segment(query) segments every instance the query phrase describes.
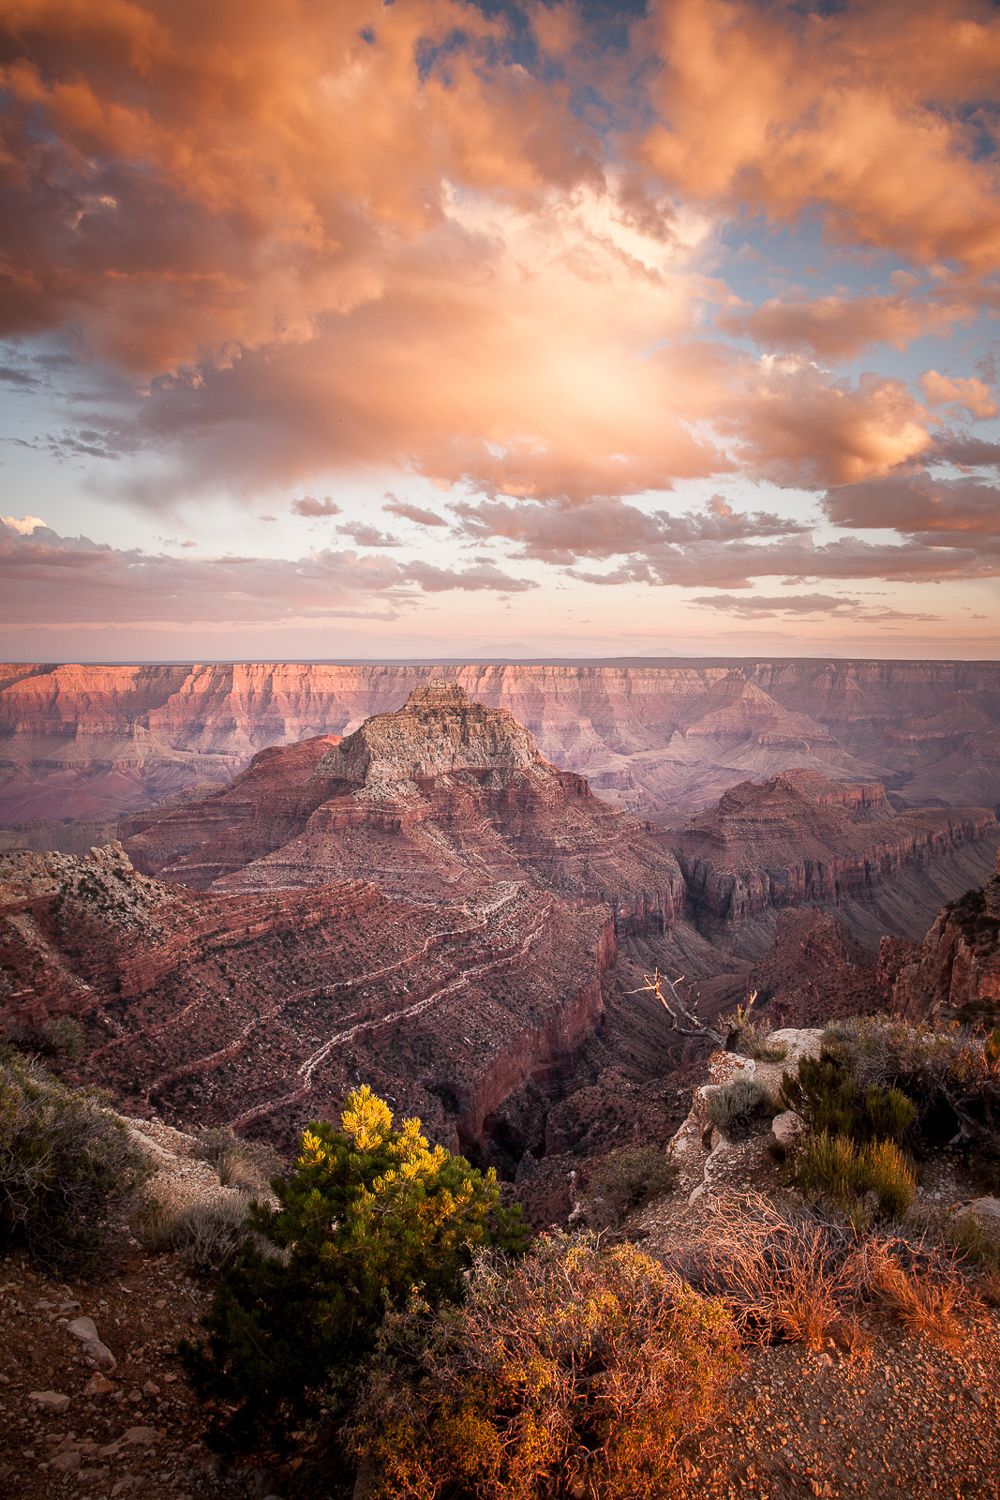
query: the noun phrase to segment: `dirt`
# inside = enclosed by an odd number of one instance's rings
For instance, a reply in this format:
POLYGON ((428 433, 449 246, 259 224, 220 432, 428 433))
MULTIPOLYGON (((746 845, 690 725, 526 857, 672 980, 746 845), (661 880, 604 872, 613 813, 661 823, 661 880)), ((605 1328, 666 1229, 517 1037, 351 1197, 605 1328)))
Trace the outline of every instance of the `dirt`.
POLYGON ((139 1254, 125 1260, 114 1275, 97 1281, 64 1281, 47 1275, 18 1258, 0 1259, 0 1494, 42 1500, 65 1492, 99 1498, 137 1495, 142 1500, 181 1500, 198 1495, 239 1496, 252 1493, 246 1475, 223 1472, 201 1440, 205 1420, 182 1374, 175 1345, 194 1330, 211 1297, 211 1288, 186 1276, 174 1255, 149 1257, 139 1254), (96 1371, 86 1363, 79 1341, 66 1331, 69 1320, 89 1316, 117 1361, 106 1394, 87 1395, 86 1388, 96 1371), (44 1410, 29 1394, 49 1391, 69 1397, 69 1408, 60 1414, 44 1410))
POLYGON ((842 1357, 835 1349, 814 1353, 798 1345, 785 1344, 748 1351, 745 1371, 730 1390, 725 1416, 706 1435, 682 1449, 680 1499, 796 1500, 800 1497, 830 1497, 947 1496, 959 1500, 995 1500, 1000 1491, 1000 1317, 994 1312, 985 1326, 971 1331, 963 1347, 944 1349, 889 1325, 878 1334, 875 1354, 865 1364, 842 1357))

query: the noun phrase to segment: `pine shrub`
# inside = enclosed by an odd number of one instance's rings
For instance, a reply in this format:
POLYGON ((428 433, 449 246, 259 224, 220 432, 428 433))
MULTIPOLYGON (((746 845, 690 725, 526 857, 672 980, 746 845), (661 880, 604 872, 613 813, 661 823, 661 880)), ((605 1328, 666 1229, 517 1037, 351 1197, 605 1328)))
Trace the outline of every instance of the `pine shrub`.
POLYGON ((796 1076, 784 1073, 781 1102, 801 1115, 811 1133, 843 1137, 856 1142, 879 1140, 903 1141, 918 1120, 918 1110, 900 1089, 871 1082, 862 1092, 856 1076, 847 1061, 824 1047, 819 1058, 801 1058, 796 1076))
POLYGON ((280 1444, 307 1412, 346 1396, 352 1371, 371 1350, 385 1312, 403 1306, 416 1286, 431 1306, 460 1299, 475 1250, 496 1241, 516 1254, 527 1239, 519 1209, 502 1210, 494 1173, 482 1174, 440 1147, 429 1149, 415 1118, 394 1131, 390 1109, 365 1086, 348 1097, 339 1131, 327 1122, 312 1123, 305 1133, 294 1173, 272 1181, 279 1207, 252 1206, 246 1222, 250 1233, 238 1262, 226 1270, 204 1323, 206 1338, 200 1345, 183 1345, 182 1356, 197 1393, 220 1404, 224 1417, 213 1431, 216 1447, 251 1447, 267 1433, 280 1444))

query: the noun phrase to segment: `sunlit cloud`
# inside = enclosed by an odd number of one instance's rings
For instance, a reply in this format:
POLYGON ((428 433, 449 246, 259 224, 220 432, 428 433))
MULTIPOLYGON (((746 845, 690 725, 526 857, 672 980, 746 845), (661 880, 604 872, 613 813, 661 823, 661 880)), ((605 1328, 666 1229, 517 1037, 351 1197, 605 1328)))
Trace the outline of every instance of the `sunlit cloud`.
MULTIPOLYGON (((470 594, 531 597, 567 578, 600 591, 641 585, 747 591, 742 619, 764 618, 755 579, 928 581, 995 578, 997 490, 976 471, 1000 465, 994 355, 988 351, 1000 307, 995 81, 1000 72, 1000 17, 988 0, 918 0, 905 7, 858 0, 819 11, 756 0, 666 0, 599 16, 575 4, 474 4, 474 0, 293 0, 179 8, 166 0, 11 0, 0 17, 0 390, 38 417, 11 429, 4 452, 73 479, 81 519, 60 525, 45 495, 26 487, 6 524, 4 562, 12 581, 33 578, 60 618, 97 618, 102 577, 120 618, 213 616, 218 599, 259 600, 256 618, 286 618, 290 611, 414 609, 431 597, 456 611, 470 594), (192 529, 191 511, 225 514, 196 560, 55 537, 32 512, 36 507, 64 532, 116 512, 140 519, 154 533, 192 529), (251 529, 228 543, 249 555, 219 556, 218 537, 239 514, 251 529)), ((825 610, 830 621, 849 618, 850 599, 825 610)), ((732 609, 703 595, 698 608, 723 615, 732 609)))

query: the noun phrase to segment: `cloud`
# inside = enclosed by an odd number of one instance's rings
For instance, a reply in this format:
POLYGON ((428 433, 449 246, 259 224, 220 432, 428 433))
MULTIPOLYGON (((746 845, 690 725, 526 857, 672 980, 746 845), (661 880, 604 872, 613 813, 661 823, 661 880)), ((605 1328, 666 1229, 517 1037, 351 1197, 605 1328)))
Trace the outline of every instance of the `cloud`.
POLYGON ((960 547, 968 545, 972 539, 1000 539, 1000 488, 970 477, 953 480, 940 480, 922 472, 908 475, 897 475, 828 491, 822 502, 828 518, 837 525, 864 528, 892 528, 906 535, 934 543, 960 547))
POLYGON ((403 576, 418 583, 425 592, 434 593, 457 589, 470 592, 486 590, 504 593, 524 592, 540 586, 532 580, 511 577, 489 563, 481 563, 461 571, 440 568, 421 561, 413 561, 402 566, 403 576))
POLYGON ((382 548, 389 547, 397 547, 401 545, 400 541, 390 534, 381 532, 373 526, 360 522, 352 522, 337 527, 338 534, 350 537, 358 546, 382 548))
POLYGON ((692 603, 698 606, 732 614, 746 620, 784 616, 806 616, 825 615, 869 622, 905 620, 919 622, 939 621, 940 616, 926 613, 910 613, 882 607, 866 605, 859 599, 813 593, 808 595, 793 595, 770 597, 757 596, 745 599, 728 595, 704 596, 693 599, 692 603))
POLYGON ((605 575, 568 568, 569 576, 600 586, 615 586, 626 583, 644 583, 654 586, 749 588, 755 578, 779 577, 792 583, 816 579, 884 579, 902 583, 960 578, 973 579, 1000 576, 1000 542, 976 539, 975 545, 942 545, 936 536, 933 543, 912 540, 898 545, 869 543, 850 535, 816 547, 810 535, 760 543, 745 541, 654 548, 643 555, 634 555, 605 575))
POLYGON ((388 502, 382 506, 383 511, 425 527, 436 527, 448 525, 446 521, 434 512, 416 506, 408 502, 402 501, 389 494, 387 498, 388 502))
POLYGON ((927 427, 927 413, 902 380, 866 372, 853 384, 807 362, 764 358, 757 372, 747 377, 744 396, 718 417, 719 426, 739 440, 744 463, 758 475, 784 485, 844 484, 882 476, 929 450, 933 441, 927 427))
POLYGON ((321 500, 308 496, 304 496, 292 501, 290 508, 292 513, 304 517, 320 517, 339 515, 342 509, 331 497, 325 497, 321 500))
POLYGON ((984 419, 996 416, 998 412, 997 404, 992 398, 989 386, 977 378, 953 378, 942 375, 932 369, 919 376, 919 383, 929 406, 955 405, 965 408, 974 418, 984 419))
POLYGON ((818 207, 829 238, 891 250, 925 266, 954 261, 977 271, 995 268, 1000 248, 993 152, 978 150, 976 120, 991 109, 1000 61, 1000 15, 984 0, 971 0, 959 11, 940 0, 917 0, 905 6, 863 4, 824 8, 751 3, 747 0, 667 0, 653 10, 648 26, 649 45, 662 61, 655 92, 660 119, 649 127, 643 148, 647 162, 682 194, 723 211, 748 210, 785 224, 818 207))
POLYGON ((38 528, 44 528, 46 523, 40 518, 27 515, 19 519, 10 516, 1 518, 4 526, 20 535, 25 536, 31 535, 38 528))
POLYGON ((647 553, 661 546, 801 533, 807 529, 802 523, 765 512, 735 513, 721 495, 715 495, 703 513, 688 512, 678 517, 659 510, 651 514, 621 501, 603 497, 574 504, 543 504, 531 501, 460 501, 450 505, 460 534, 476 540, 499 537, 521 544, 520 558, 541 560, 550 563, 569 563, 580 557, 605 558, 642 549, 647 553))
POLYGON ((754 308, 726 309, 717 322, 725 331, 749 338, 768 350, 803 353, 822 360, 854 359, 872 344, 887 343, 900 350, 917 337, 947 333, 956 322, 973 319, 976 307, 960 301, 946 302, 902 296, 848 297, 829 295, 806 300, 769 300, 754 308))
POLYGON ((204 623, 282 624, 294 619, 320 620, 327 616, 390 619, 415 606, 423 593, 480 590, 508 593, 534 587, 532 583, 514 578, 487 564, 458 572, 331 548, 294 560, 231 556, 196 559, 118 550, 85 537, 65 538, 45 527, 24 535, 4 524, 0 529, 0 585, 4 590, 5 624, 166 622, 179 619, 204 623))

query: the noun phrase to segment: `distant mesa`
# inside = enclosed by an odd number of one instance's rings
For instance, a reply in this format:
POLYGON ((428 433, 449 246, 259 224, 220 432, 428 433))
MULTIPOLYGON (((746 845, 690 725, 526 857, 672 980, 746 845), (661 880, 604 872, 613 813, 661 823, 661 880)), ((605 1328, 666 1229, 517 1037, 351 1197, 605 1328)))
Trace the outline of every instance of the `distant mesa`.
POLYGON ((834 783, 809 769, 792 768, 762 784, 745 781, 729 789, 714 807, 698 814, 670 837, 686 881, 690 911, 704 936, 748 957, 759 955, 774 932, 774 913, 786 907, 814 906, 838 911, 857 936, 875 951, 882 932, 915 938, 924 933, 943 901, 972 884, 980 884, 992 865, 1000 833, 1000 826, 989 808, 930 808, 894 810, 881 783, 834 783))
POLYGON ((125 845, 137 868, 165 880, 223 892, 289 889, 344 879, 370 879, 392 898, 420 902, 460 902, 498 881, 531 881, 576 902, 610 902, 619 925, 657 920, 662 928, 671 926, 685 895, 679 867, 660 829, 636 821, 593 796, 584 778, 553 766, 542 757, 531 734, 507 711, 471 702, 460 684, 438 680, 416 689, 397 712, 375 715, 342 741, 328 737, 262 753, 225 791, 161 814, 155 809, 128 820, 125 845))

